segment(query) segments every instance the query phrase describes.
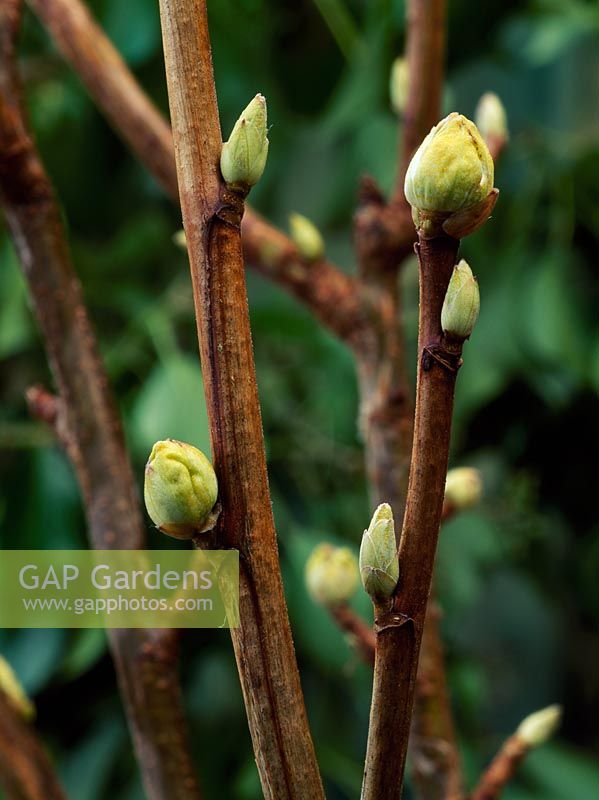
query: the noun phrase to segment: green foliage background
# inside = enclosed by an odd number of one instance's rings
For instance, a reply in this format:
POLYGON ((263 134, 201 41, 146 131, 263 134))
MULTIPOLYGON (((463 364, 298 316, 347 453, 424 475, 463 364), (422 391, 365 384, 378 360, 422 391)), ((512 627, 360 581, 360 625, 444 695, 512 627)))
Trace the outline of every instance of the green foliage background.
MULTIPOLYGON (((483 309, 459 378, 452 464, 477 464, 485 474, 486 494, 482 507, 450 523, 442 537, 439 572, 452 689, 467 771, 471 780, 525 714, 555 700, 566 705, 560 738, 529 757, 507 800, 591 800, 597 789, 599 646, 597 481, 599 361, 599 202, 598 7, 584 0, 523 0, 519 2, 450 2, 448 72, 444 108, 471 115, 482 91, 497 90, 508 108, 512 139, 495 177, 502 194, 492 221, 462 246, 480 280, 483 309)), ((145 460, 154 440, 172 436, 208 447, 186 259, 170 240, 180 225, 179 214, 116 138, 29 14, 22 49, 32 120, 43 155, 63 204, 76 264, 120 405, 140 484, 145 460)), ((358 176, 368 171, 389 189, 395 169, 397 123, 388 106, 387 83, 391 60, 403 49, 404 5, 396 0, 299 0, 214 0, 210 4, 216 78, 225 132, 256 90, 268 96, 271 127, 269 167, 251 200, 281 226, 292 209, 311 216, 325 232, 330 257, 352 271, 351 219, 358 176)), ((371 678, 321 609, 307 597, 301 577, 310 547, 323 538, 357 545, 370 513, 356 424, 357 396, 351 355, 280 290, 249 273, 250 304, 273 495, 288 599, 314 737, 330 800, 359 797, 371 678)), ((38 704, 38 722, 72 800, 134 800, 143 797, 103 635, 96 630, 0 632, 0 650, 11 662, 38 704)), ((5 231, 0 232, 0 525, 0 547, 84 547, 85 529, 78 491, 70 466, 44 429, 29 420, 22 397, 27 385, 51 379, 12 248, 5 231)), ((182 670, 196 756, 207 797, 252 800, 260 795, 231 648, 223 630, 185 634, 182 670)), ((158 105, 167 108, 156 0, 97 0, 92 8, 158 105)), ((414 264, 404 269, 410 347, 414 348, 416 317, 414 264)), ((154 547, 162 543, 147 523, 154 547)))

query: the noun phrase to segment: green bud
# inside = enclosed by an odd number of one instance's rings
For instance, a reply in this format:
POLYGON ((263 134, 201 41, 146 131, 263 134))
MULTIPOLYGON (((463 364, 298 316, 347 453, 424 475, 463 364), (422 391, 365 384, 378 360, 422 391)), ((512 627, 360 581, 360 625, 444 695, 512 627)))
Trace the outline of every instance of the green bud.
POLYGON ((498 95, 492 92, 486 92, 480 99, 475 112, 476 125, 486 142, 496 139, 506 140, 508 138, 507 117, 505 109, 498 95))
POLYGON ((268 153, 267 122, 267 111, 265 98, 258 93, 245 109, 235 124, 228 141, 223 144, 220 163, 222 175, 228 185, 246 192, 258 182, 264 170, 268 153))
POLYGON ((478 284, 467 262, 463 258, 455 267, 448 286, 441 313, 441 325, 444 332, 449 337, 462 340, 469 338, 479 315, 480 305, 480 297, 478 284))
POLYGON ((359 576, 357 559, 350 549, 346 547, 338 547, 325 543, 321 543, 315 547, 307 561, 305 571, 305 579, 308 590, 313 599, 326 606, 333 606, 348 601, 354 594, 358 585, 359 576))
POLYGON ((212 528, 215 521, 213 511, 218 495, 217 479, 211 463, 201 451, 189 444, 171 439, 155 443, 145 469, 144 497, 147 511, 153 522, 162 532, 179 539, 187 539, 212 528))
POLYGON ((183 250, 187 250, 187 243, 185 231, 181 229, 174 234, 172 238, 173 243, 178 247, 183 250))
POLYGON ((483 487, 481 475, 480 471, 471 467, 458 467, 450 470, 447 474, 445 492, 445 501, 454 509, 458 511, 469 509, 477 505, 481 499, 483 487))
POLYGON ((560 724, 562 716, 562 706, 555 704, 549 706, 526 717, 521 723, 516 731, 516 735, 523 743, 532 748, 540 746, 547 742, 556 732, 560 724))
POLYGON ((15 673, 9 663, 0 655, 0 690, 4 692, 12 706, 25 720, 30 721, 35 717, 35 707, 31 700, 29 699, 15 673))
POLYGON ((391 597, 396 587, 399 576, 399 565, 392 510, 389 504, 383 503, 376 509, 368 529, 363 534, 359 557, 359 564, 361 577, 364 588, 374 601, 382 601, 391 597))
POLYGON ((317 227, 306 217, 300 214, 294 212, 289 215, 289 221, 291 237, 301 256, 309 260, 317 260, 323 256, 325 247, 323 238, 317 227))
POLYGON ((440 234, 444 223, 453 215, 469 211, 467 224, 462 220, 455 231, 449 234, 458 238, 473 231, 487 219, 494 204, 494 200, 489 206, 488 197, 493 192, 494 169, 493 160, 485 143, 474 123, 454 112, 437 124, 426 137, 414 155, 407 170, 404 189, 406 198, 412 207, 415 224, 421 234, 430 238, 440 234), (474 218, 469 219, 475 211, 474 218))
POLYGON ((390 75, 390 97, 393 110, 400 116, 404 113, 407 103, 409 87, 409 72, 407 59, 403 57, 398 57, 393 62, 390 75))

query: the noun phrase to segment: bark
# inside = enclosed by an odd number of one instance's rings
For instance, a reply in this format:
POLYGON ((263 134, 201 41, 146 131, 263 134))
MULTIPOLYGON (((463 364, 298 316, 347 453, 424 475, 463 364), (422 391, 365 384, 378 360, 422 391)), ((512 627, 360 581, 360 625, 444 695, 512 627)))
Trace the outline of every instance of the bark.
POLYGON ((440 325, 441 307, 456 258, 459 243, 446 236, 428 241, 421 241, 418 248, 420 267, 420 313, 416 405, 413 449, 406 507, 399 550, 400 580, 396 594, 389 607, 376 607, 375 629, 377 638, 373 694, 363 790, 363 800, 399 800, 401 792, 418 665, 418 659, 431 583, 438 534, 442 513, 445 479, 447 468, 454 389, 461 348, 445 341, 440 325))
MULTIPOLYGON (((122 429, 70 255, 58 203, 27 126, 15 64, 15 41, 18 29, 20 6, 19 0, 4 0, 0 13, 0 200, 20 259, 59 395, 56 401, 45 400, 45 408, 52 407, 53 424, 75 468, 82 491, 91 541, 96 549, 137 549, 144 546, 144 529, 135 482, 124 443, 122 429)), ((171 632, 114 630, 108 635, 127 715, 148 797, 154 800, 196 800, 201 796, 189 752, 177 676, 176 639, 171 632)), ((29 397, 35 406, 36 393, 29 397)), ((36 399, 43 404, 39 391, 36 399)))
POLYGON ((47 753, 41 744, 32 726, 27 723, 13 706, 4 692, 0 689, 0 782, 6 793, 7 800, 65 800, 65 796, 47 753))
POLYGON ((188 246, 215 469, 218 475, 221 507, 216 539, 220 546, 240 550, 240 627, 231 631, 262 788, 267 800, 323 798, 323 791, 307 722, 281 580, 275 530, 271 507, 248 312, 240 228, 244 200, 222 186, 219 168, 221 141, 213 77, 205 0, 160 0, 166 67, 182 210, 188 246))

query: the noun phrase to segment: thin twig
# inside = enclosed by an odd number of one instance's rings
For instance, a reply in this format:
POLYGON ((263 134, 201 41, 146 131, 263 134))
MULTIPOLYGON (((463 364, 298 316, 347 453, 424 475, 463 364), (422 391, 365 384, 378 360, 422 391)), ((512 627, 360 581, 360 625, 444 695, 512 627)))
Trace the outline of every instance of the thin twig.
MULTIPOLYGON (((81 78, 91 96, 105 114, 114 128, 173 200, 177 201, 178 193, 172 136, 168 123, 145 94, 121 57, 80 0, 26 0, 45 25, 62 54, 81 78)), ((314 263, 301 258, 291 239, 247 208, 242 225, 244 251, 247 261, 263 274, 283 287, 312 310, 316 317, 342 338, 354 339, 363 322, 359 283, 324 259, 314 263)))
POLYGON ((65 796, 47 753, 41 744, 32 726, 28 724, 14 707, 4 692, 0 689, 0 783, 6 792, 7 800, 65 800, 65 796))
POLYGON ((363 800, 398 800, 401 792, 418 664, 418 659, 431 583, 438 533, 441 520, 448 455, 454 389, 461 348, 451 346, 445 341, 440 326, 441 307, 457 255, 458 241, 443 236, 429 241, 421 241, 418 248, 420 267, 420 307, 418 375, 413 449, 407 500, 399 553, 401 575, 396 596, 390 608, 376 608, 375 630, 377 634, 375 671, 363 792, 363 800))
POLYGON ((470 800, 498 800, 508 784, 514 777, 520 764, 531 749, 518 735, 514 734, 505 741, 497 754, 482 776, 477 786, 472 793, 470 800))
MULTIPOLYGON (((27 126, 15 60, 15 45, 19 15, 19 0, 3 0, 0 12, 0 197, 26 279, 60 398, 56 402, 45 399, 45 419, 52 423, 74 465, 81 486, 92 544, 96 549, 136 549, 144 547, 145 538, 136 485, 125 448, 121 426, 84 303, 82 291, 73 268, 57 201, 27 126)), ((154 800, 197 800, 200 794, 187 743, 177 673, 176 637, 170 632, 114 630, 108 636, 148 797, 154 800)), ((41 409, 40 390, 29 399, 41 409)))
POLYGON ((319 800, 323 792, 307 721, 283 592, 268 484, 263 437, 251 339, 240 230, 243 199, 223 186, 218 165, 222 146, 214 84, 205 0, 160 0, 168 88, 174 134, 180 197, 188 246, 214 460, 222 506, 216 538, 220 545, 240 550, 240 627, 231 631, 263 793, 268 800, 319 800))
POLYGON ((332 606, 328 609, 331 616, 341 630, 348 634, 361 657, 367 664, 374 665, 375 645, 375 635, 371 626, 366 623, 351 607, 344 603, 332 606))

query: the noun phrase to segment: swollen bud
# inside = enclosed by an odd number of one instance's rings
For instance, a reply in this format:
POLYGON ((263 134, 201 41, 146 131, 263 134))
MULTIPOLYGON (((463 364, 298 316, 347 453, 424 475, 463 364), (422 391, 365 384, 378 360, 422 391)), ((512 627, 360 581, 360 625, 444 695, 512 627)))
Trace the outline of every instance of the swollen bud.
POLYGON ((302 257, 311 261, 319 259, 323 256, 325 247, 323 238, 317 227, 306 217, 300 214, 294 212, 289 215, 289 221, 291 237, 299 252, 302 257))
POLYGON ((390 96, 392 108, 398 116, 402 116, 406 108, 409 88, 409 72, 407 59, 403 57, 399 57, 394 60, 391 68, 390 79, 390 96))
POLYGON ((223 144, 220 163, 222 175, 226 183, 232 188, 246 192, 258 182, 264 170, 268 153, 267 122, 267 113, 265 97, 258 93, 245 109, 235 124, 228 141, 223 144))
POLYGON ((531 748, 540 746, 547 742, 556 732, 561 721, 562 715, 562 706, 555 704, 549 706, 526 717, 519 726, 516 732, 516 736, 525 744, 531 748))
POLYGON ((450 235, 460 238, 472 232, 487 219, 491 211, 488 200, 493 191, 494 164, 486 144, 473 122, 454 112, 433 127, 414 155, 407 170, 404 189, 406 198, 412 207, 415 224, 421 235, 430 237, 437 236, 444 230, 443 225, 454 214, 468 212, 467 225, 461 222, 458 228, 459 237, 454 230, 450 235))
POLYGON ((457 511, 465 510, 473 507, 477 505, 481 499, 483 487, 480 471, 471 467, 458 467, 450 470, 447 474, 445 492, 445 502, 453 509, 457 511))
POLYGON ((35 706, 27 696, 16 675, 9 663, 0 655, 0 690, 4 692, 14 709, 27 721, 32 720, 35 716, 35 706))
POLYGON ((488 143, 494 140, 508 140, 507 116, 505 109, 498 95, 492 92, 486 92, 479 100, 475 113, 476 124, 486 142, 488 143))
POLYGON ((315 601, 327 606, 334 606, 348 601, 354 594, 357 588, 359 575, 357 559, 350 549, 346 547, 338 547, 325 543, 321 543, 315 547, 307 561, 305 569, 305 581, 309 592, 315 601))
POLYGON ((389 504, 383 503, 376 509, 368 529, 363 534, 359 557, 360 574, 364 588, 374 601, 383 601, 391 597, 397 585, 399 574, 399 565, 392 510, 389 504))
POLYGON ((218 495, 217 479, 211 463, 201 451, 189 444, 171 439, 155 443, 145 469, 144 499, 147 511, 154 524, 163 532, 178 539, 187 539, 212 528, 215 521, 213 511, 218 495))
POLYGON ((455 339, 464 340, 470 336, 477 320, 480 308, 480 297, 478 284, 467 262, 463 258, 454 268, 446 293, 441 314, 441 325, 444 332, 447 336, 455 339))

